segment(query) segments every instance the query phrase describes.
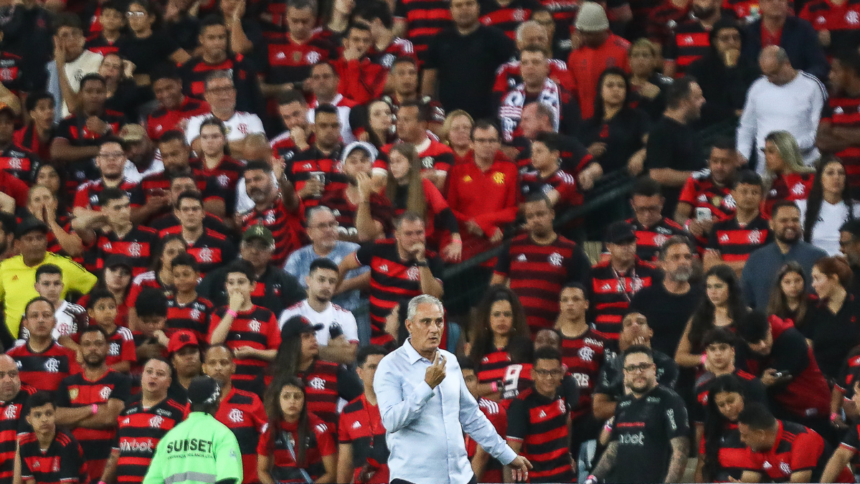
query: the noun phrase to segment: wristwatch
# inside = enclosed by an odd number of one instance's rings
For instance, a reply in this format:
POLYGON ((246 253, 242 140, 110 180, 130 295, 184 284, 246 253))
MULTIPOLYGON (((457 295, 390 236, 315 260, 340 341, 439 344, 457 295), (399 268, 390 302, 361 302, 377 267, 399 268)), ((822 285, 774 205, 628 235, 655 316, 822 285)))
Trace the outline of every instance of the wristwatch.
POLYGON ((419 267, 429 267, 429 263, 425 260, 424 261, 420 261, 415 264, 419 267))

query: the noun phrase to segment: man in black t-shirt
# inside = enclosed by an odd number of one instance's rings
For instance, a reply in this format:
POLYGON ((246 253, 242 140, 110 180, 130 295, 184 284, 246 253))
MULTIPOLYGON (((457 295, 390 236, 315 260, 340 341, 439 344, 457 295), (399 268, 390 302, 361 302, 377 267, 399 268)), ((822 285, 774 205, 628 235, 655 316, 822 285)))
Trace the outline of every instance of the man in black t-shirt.
POLYGON ((667 94, 667 108, 663 117, 651 132, 647 144, 647 157, 645 161, 645 167, 651 177, 662 185, 667 201, 663 209, 664 216, 673 217, 681 189, 694 171, 705 168, 703 152, 696 132, 688 125, 700 117, 701 108, 705 101, 700 87, 694 78, 687 76, 674 82, 667 94))
POLYGON ((687 412, 682 399, 671 389, 658 385, 656 369, 652 352, 648 347, 637 345, 627 349, 624 354, 624 380, 629 392, 619 403, 616 411, 609 445, 586 483, 591 484, 610 476, 611 482, 624 483, 631 482, 679 482, 685 471, 689 448, 687 412))

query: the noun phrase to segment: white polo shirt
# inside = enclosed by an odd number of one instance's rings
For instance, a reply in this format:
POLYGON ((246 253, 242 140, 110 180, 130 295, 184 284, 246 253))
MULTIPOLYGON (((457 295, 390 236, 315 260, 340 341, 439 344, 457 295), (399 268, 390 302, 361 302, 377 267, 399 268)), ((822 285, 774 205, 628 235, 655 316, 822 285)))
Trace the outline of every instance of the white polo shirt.
POLYGON ((347 341, 357 344, 359 341, 356 320, 351 312, 339 306, 329 302, 327 308, 321 313, 316 312, 308 303, 306 299, 286 309, 281 315, 279 321, 279 327, 282 328, 286 321, 290 318, 297 315, 303 316, 309 320, 313 325, 322 324, 323 328, 316 332, 316 337, 319 345, 326 346, 329 344, 330 334, 330 327, 340 326, 347 341))

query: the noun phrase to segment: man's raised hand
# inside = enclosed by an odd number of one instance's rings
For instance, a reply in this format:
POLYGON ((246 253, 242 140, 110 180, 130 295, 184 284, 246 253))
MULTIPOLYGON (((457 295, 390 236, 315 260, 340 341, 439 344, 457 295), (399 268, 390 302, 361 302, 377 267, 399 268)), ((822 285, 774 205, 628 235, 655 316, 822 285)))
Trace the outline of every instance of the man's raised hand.
POLYGON ((433 362, 427 369, 425 373, 425 382, 433 389, 443 381, 446 375, 445 363, 446 359, 438 350, 433 362))

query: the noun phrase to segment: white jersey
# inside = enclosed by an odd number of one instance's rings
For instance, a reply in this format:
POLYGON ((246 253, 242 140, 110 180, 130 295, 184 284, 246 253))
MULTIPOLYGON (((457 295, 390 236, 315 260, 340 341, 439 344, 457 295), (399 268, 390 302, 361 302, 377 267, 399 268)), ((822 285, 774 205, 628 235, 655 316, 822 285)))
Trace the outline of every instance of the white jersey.
POLYGON ((290 318, 297 315, 303 316, 309 320, 312 324, 323 324, 323 328, 316 332, 316 337, 319 345, 324 346, 328 345, 330 337, 330 328, 339 326, 348 342, 359 343, 356 320, 351 312, 335 304, 329 303, 326 309, 320 313, 311 308, 306 299, 284 310, 279 319, 279 327, 282 328, 286 321, 290 318))
MULTIPOLYGON (((255 114, 239 111, 235 111, 232 117, 224 122, 226 129, 228 142, 239 141, 252 134, 264 134, 263 126, 259 117, 255 114)), ((189 119, 186 130, 186 138, 189 145, 199 136, 202 122, 214 115, 209 113, 207 114, 195 116, 189 119)))
MULTIPOLYGON (((88 325, 89 319, 85 308, 76 304, 72 304, 67 301, 63 300, 59 307, 55 310, 55 325, 52 331, 52 338, 57 341, 62 336, 71 336, 78 333, 84 327, 88 325)), ((29 339, 29 332, 22 324, 20 331, 20 339, 15 345, 25 342, 29 339)))

